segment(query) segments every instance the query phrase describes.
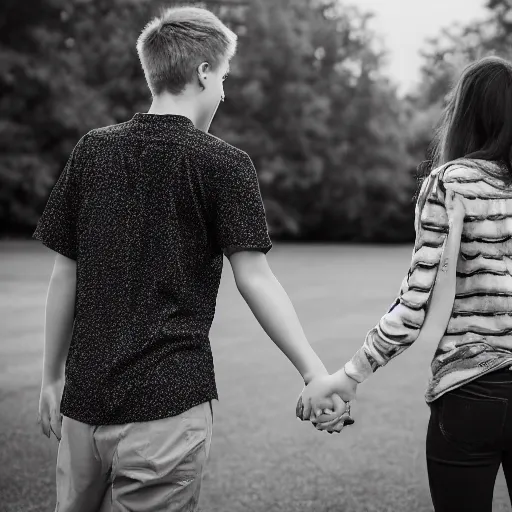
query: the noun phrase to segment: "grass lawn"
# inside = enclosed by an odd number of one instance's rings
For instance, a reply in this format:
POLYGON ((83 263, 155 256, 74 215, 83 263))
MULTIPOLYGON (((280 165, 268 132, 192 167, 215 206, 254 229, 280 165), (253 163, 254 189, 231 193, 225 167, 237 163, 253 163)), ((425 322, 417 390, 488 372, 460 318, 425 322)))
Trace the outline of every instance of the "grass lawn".
MULTIPOLYGON (((423 452, 428 410, 423 398, 433 346, 415 345, 360 387, 358 400, 353 409, 357 424, 337 436, 318 432, 307 423, 299 423, 294 416, 296 398, 302 389, 300 376, 265 335, 236 289, 227 259, 211 336, 220 400, 215 406, 214 436, 209 467, 203 486, 202 510, 209 512, 423 512, 432 511, 423 452)), ((42 354, 44 311, 47 286, 53 262, 52 253, 37 242, 0 242, 0 512, 52 512, 54 505, 54 468, 57 444, 53 436, 51 442, 39 432, 36 421, 42 354)), ((410 262, 411 247, 277 245, 269 254, 271 266, 293 301, 309 339, 330 371, 334 371, 360 346, 368 329, 372 327, 392 302, 410 262)), ((511 510, 504 479, 500 471, 495 492, 495 511, 511 510)))

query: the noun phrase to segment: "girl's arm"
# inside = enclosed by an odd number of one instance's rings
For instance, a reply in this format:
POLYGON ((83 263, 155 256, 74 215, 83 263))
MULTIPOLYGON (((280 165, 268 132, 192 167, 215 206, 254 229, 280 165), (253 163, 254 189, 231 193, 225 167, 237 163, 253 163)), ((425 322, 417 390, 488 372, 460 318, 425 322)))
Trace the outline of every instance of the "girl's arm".
MULTIPOLYGON (((430 301, 440 266, 444 243, 450 230, 450 225, 456 220, 457 231, 460 232, 464 213, 458 207, 454 210, 453 191, 446 189, 438 174, 434 172, 423 182, 415 210, 415 222, 416 238, 410 268, 402 283, 398 297, 376 326, 368 332, 363 345, 343 368, 329 376, 321 377, 305 389, 302 395, 304 406, 304 416, 308 417, 312 407, 317 408, 318 404, 331 394, 336 393, 346 402, 355 398, 357 385, 406 349, 416 341, 425 322, 427 307, 430 301)), ((444 272, 441 287, 436 286, 436 300, 434 316, 440 325, 436 326, 434 336, 442 337, 449 319, 453 303, 455 284, 451 282, 453 274, 444 272), (439 291, 444 292, 443 301, 438 302, 439 291)), ((444 254, 456 263, 459 247, 460 233, 456 233, 450 239, 450 248, 444 254)), ((333 420, 333 415, 325 415, 317 419, 321 422, 333 420)), ((442 264, 446 270, 446 260, 442 264)))
MULTIPOLYGON (((453 204, 452 198, 453 192, 447 191, 438 173, 429 176, 422 185, 415 212, 416 239, 410 268, 402 283, 398 297, 376 326, 368 332, 364 344, 344 367, 346 374, 360 383, 381 367, 408 348, 417 340, 426 318, 427 306, 430 302, 434 286, 440 268, 443 249, 453 217, 448 215, 446 198, 448 198, 450 212, 453 204)), ((443 301, 445 324, 441 326, 443 331, 438 335, 442 336, 450 316, 453 299, 443 301)), ((450 253, 450 258, 455 257, 455 266, 459 245, 455 237, 456 243, 455 251, 445 252, 445 256, 450 253)), ((451 283, 445 282, 442 286, 450 288, 451 283)), ((443 261, 442 268, 447 269, 447 262, 443 261)), ((457 225, 459 229, 462 223, 458 221, 457 225)))

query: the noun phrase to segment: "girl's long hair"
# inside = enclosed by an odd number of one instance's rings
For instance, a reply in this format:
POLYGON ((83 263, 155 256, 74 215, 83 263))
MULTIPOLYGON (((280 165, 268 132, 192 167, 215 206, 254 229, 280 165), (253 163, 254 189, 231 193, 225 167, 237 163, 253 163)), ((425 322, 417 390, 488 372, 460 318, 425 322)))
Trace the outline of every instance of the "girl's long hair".
POLYGON ((509 179, 512 179, 512 64, 503 58, 492 56, 488 56, 472 63, 467 66, 449 96, 434 138, 428 150, 428 160, 420 164, 418 171, 420 181, 432 170, 445 163, 461 158, 479 159, 489 161, 493 161, 505 166, 508 170, 509 179))

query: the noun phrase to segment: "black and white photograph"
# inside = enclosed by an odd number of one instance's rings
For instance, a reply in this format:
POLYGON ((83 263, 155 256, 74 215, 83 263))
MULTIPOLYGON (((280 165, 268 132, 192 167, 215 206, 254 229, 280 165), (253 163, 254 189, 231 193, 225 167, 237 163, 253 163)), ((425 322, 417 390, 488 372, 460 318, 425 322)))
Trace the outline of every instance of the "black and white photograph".
POLYGON ((512 512, 512 0, 2 0, 0 7, 0 512, 512 512))

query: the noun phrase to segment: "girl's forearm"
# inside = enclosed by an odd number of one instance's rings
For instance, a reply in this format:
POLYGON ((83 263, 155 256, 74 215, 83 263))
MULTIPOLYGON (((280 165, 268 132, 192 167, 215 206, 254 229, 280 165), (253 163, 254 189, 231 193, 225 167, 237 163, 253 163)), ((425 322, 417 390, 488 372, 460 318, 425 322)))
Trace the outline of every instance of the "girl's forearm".
POLYGON ((315 376, 327 374, 326 368, 307 340, 292 303, 287 294, 272 272, 256 275, 242 284, 238 285, 239 291, 249 306, 258 321, 267 334, 292 363, 302 376, 305 382, 309 383, 315 376))
POLYGON ((68 275, 54 276, 51 278, 49 286, 46 305, 45 322, 45 332, 43 364, 43 382, 51 382, 63 378, 66 359, 68 354, 73 328, 76 293, 76 280, 68 275))

